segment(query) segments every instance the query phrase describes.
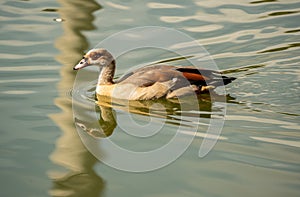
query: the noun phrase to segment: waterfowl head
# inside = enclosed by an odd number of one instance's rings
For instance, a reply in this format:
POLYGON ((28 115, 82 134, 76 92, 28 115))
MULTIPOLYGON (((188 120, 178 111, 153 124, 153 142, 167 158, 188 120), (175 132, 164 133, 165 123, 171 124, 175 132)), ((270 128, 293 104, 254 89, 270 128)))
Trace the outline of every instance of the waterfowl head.
POLYGON ((114 64, 115 64, 113 56, 106 50, 101 48, 99 49, 93 49, 89 51, 86 55, 84 55, 80 62, 72 69, 74 70, 78 70, 85 67, 92 65, 95 65, 100 67, 104 67, 109 65, 113 63, 114 64))

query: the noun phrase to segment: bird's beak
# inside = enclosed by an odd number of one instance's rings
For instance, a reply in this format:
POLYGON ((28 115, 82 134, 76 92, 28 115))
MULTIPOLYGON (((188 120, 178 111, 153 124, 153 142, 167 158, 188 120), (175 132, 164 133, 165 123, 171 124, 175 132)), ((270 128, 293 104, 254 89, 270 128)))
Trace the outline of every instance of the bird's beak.
POLYGON ((88 60, 84 58, 84 59, 81 60, 77 65, 73 67, 73 70, 78 70, 90 65, 87 61, 88 60))

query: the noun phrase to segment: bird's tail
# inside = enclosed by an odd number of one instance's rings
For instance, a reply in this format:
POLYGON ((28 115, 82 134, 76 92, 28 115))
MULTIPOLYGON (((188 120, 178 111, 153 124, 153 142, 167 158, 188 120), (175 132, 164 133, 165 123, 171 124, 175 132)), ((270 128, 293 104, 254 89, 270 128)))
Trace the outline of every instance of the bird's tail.
POLYGON ((236 79, 237 78, 233 77, 222 76, 221 78, 215 79, 209 82, 208 85, 212 85, 216 87, 219 86, 221 86, 226 85, 230 83, 236 79))

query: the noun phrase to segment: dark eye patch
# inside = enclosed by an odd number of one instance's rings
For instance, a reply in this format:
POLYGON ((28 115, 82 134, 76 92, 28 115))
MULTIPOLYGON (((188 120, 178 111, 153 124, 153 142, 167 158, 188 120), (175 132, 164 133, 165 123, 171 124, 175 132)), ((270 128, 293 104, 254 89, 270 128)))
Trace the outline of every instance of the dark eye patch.
POLYGON ((104 54, 101 53, 92 53, 91 55, 91 59, 94 60, 96 60, 104 54))

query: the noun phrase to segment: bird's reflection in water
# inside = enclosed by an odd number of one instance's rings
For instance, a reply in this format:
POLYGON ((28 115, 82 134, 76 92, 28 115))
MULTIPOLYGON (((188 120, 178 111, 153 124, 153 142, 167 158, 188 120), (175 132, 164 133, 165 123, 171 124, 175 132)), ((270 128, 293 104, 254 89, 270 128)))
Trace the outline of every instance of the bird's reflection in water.
POLYGON ((101 106, 96 106, 97 107, 95 109, 96 113, 100 114, 98 121, 94 122, 85 121, 86 119, 87 118, 81 119, 75 117, 75 124, 76 126, 81 128, 87 134, 96 138, 102 138, 110 136, 113 132, 115 128, 117 125, 115 117, 115 112, 111 107, 101 106), (100 126, 100 129, 97 128, 100 126))
POLYGON ((212 109, 213 103, 217 101, 229 102, 234 99, 231 96, 227 95, 226 96, 214 94, 212 98, 209 94, 204 94, 199 96, 197 102, 198 106, 194 106, 195 102, 188 103, 190 102, 189 97, 182 99, 163 99, 140 101, 130 101, 126 100, 116 99, 109 97, 97 95, 95 107, 95 110, 99 117, 97 121, 91 122, 92 117, 86 117, 82 119, 75 117, 75 124, 79 127, 81 131, 95 138, 103 138, 111 136, 113 132, 117 125, 117 115, 116 110, 144 116, 156 117, 164 120, 166 124, 182 125, 187 127, 191 126, 188 120, 188 117, 211 118, 212 113, 214 113, 212 109), (185 119, 185 123, 181 121, 181 117, 187 117, 187 119, 185 119), (195 109, 201 110, 195 112, 195 109))

